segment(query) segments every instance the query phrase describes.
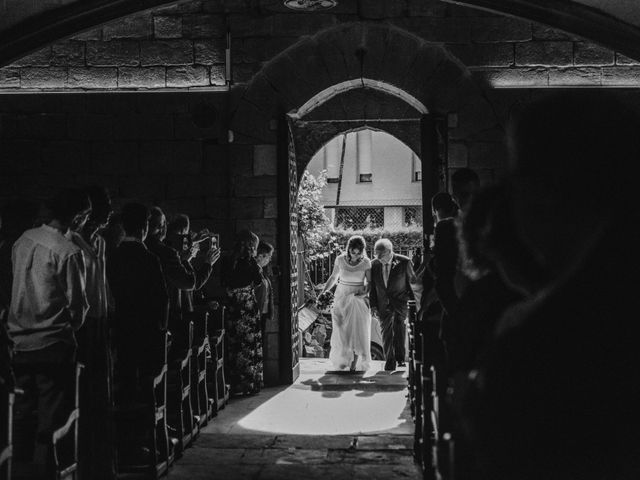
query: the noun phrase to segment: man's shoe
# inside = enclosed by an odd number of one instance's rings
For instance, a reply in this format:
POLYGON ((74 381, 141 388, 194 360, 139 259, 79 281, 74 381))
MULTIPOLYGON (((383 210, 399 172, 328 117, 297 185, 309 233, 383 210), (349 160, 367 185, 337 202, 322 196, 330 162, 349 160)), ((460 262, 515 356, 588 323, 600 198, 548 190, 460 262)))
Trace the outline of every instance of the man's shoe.
POLYGON ((385 364, 385 371, 394 371, 396 368, 395 364, 385 364))
POLYGON ((407 364, 403 361, 399 361, 397 365, 399 366, 397 367, 405 367, 406 365, 407 364))

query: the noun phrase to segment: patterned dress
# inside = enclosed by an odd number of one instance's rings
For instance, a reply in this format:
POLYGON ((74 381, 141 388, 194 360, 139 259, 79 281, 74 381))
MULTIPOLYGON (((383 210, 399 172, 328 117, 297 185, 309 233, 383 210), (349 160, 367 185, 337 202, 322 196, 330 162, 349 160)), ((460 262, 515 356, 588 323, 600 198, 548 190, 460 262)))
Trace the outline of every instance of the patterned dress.
POLYGON ((225 321, 227 352, 225 363, 226 376, 231 385, 232 394, 254 394, 260 391, 263 384, 263 359, 261 325, 261 314, 259 306, 256 300, 255 288, 262 280, 261 272, 254 259, 244 260, 239 258, 232 267, 228 278, 229 282, 227 287, 228 305, 228 314, 225 321))

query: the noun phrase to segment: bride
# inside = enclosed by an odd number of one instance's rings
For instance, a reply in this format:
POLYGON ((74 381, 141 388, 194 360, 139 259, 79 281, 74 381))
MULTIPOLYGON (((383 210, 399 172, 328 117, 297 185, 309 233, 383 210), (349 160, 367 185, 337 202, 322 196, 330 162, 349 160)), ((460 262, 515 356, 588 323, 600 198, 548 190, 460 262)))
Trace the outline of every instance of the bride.
POLYGON ((329 357, 335 368, 339 370, 364 371, 368 369, 371 361, 370 345, 371 329, 371 317, 368 296, 371 280, 371 260, 366 256, 365 239, 361 236, 352 236, 347 243, 346 253, 337 257, 335 263, 333 271, 326 283, 321 294, 331 289, 336 282, 338 283, 335 294, 332 310, 332 327, 330 356, 329 357))

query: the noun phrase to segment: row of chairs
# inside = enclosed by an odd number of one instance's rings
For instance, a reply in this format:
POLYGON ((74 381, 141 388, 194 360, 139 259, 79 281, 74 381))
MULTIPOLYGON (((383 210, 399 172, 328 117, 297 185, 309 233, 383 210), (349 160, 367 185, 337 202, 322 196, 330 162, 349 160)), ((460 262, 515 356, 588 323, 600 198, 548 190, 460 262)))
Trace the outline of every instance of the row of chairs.
POLYGON ((441 364, 437 361, 438 355, 436 343, 439 325, 425 321, 418 321, 415 302, 411 301, 409 305, 409 349, 408 384, 411 413, 415 424, 414 437, 414 457, 422 472, 424 480, 455 480, 455 446, 452 434, 451 418, 443 404, 442 399, 447 389, 446 376, 442 374, 441 364))
MULTIPOLYGON (((229 388, 224 377, 224 306, 212 310, 212 325, 209 325, 209 309, 203 306, 195 311, 187 328, 186 347, 176 359, 166 360, 157 374, 142 379, 143 398, 141 403, 126 407, 118 406, 114 409, 114 421, 119 435, 126 435, 128 427, 135 423, 144 431, 144 443, 150 457, 143 463, 127 464, 119 462, 118 472, 143 476, 147 478, 158 478, 167 473, 173 462, 193 443, 200 431, 226 404, 229 398, 229 388), (168 425, 175 426, 178 439, 169 435, 168 425)), ((62 480, 73 480, 77 479, 78 457, 78 423, 80 416, 78 386, 82 366, 77 364, 75 406, 64 425, 53 433, 53 451, 57 479, 62 480)), ((0 478, 10 480, 12 469, 12 429, 13 405, 16 392, 7 390, 0 384, 0 418, 6 419, 6 427, 0 431, 0 478)), ((165 336, 165 353, 168 349, 168 338, 165 336)))

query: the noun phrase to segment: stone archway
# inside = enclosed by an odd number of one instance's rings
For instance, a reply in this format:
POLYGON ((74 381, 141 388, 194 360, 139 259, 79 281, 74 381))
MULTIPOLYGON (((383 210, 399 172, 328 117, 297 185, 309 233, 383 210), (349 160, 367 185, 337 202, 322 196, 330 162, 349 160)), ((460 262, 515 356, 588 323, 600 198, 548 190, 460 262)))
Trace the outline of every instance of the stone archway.
POLYGON ((438 189, 440 161, 446 162, 446 139, 444 149, 438 148, 438 138, 447 138, 447 114, 469 112, 482 117, 482 128, 494 127, 498 122, 491 106, 465 66, 441 46, 427 42, 399 28, 386 24, 354 23, 339 25, 302 40, 276 56, 257 73, 239 100, 230 121, 230 129, 246 138, 272 143, 275 129, 278 145, 278 255, 282 272, 279 303, 279 358, 281 383, 290 383, 298 373, 297 290, 296 252, 297 246, 297 195, 299 178, 313 152, 336 134, 369 126, 390 133, 411 147, 423 160, 423 171, 433 172, 423 184, 423 198, 430 198, 438 189))

